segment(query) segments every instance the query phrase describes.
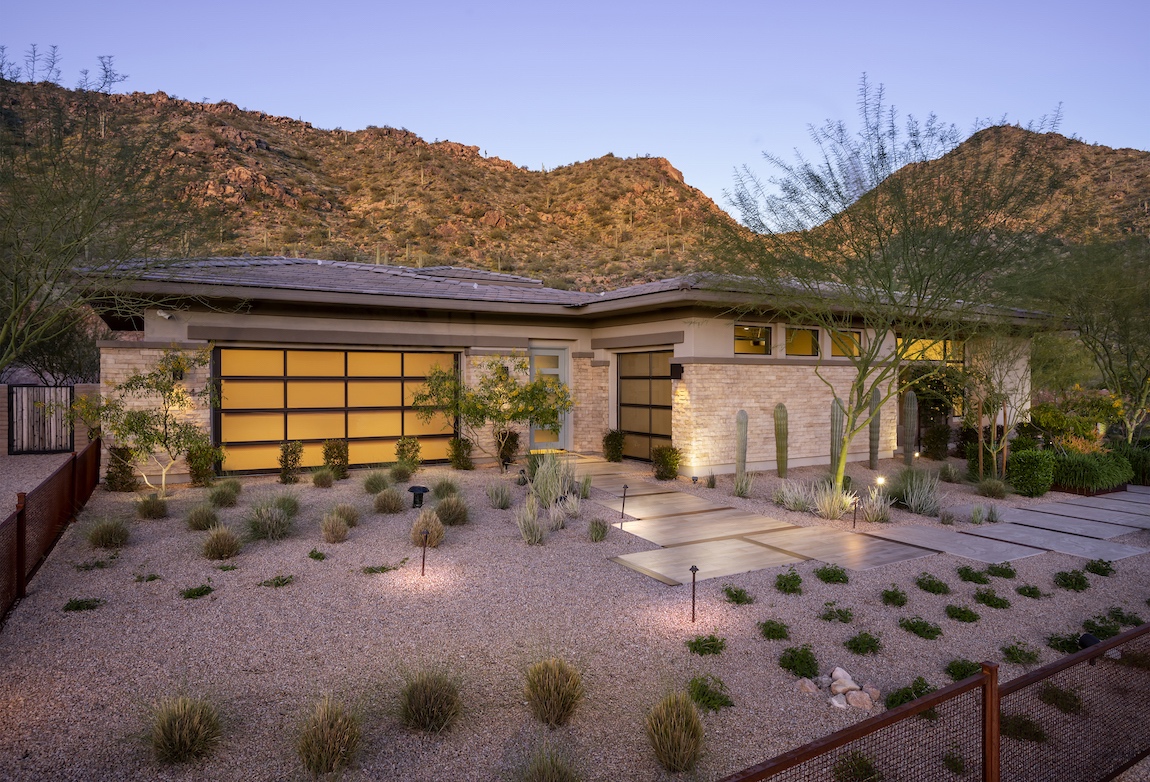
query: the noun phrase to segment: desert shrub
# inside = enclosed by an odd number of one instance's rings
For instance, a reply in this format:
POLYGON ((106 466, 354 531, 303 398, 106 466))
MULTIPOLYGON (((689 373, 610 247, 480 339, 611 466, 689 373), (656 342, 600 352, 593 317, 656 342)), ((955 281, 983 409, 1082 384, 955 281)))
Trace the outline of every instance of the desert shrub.
POLYGON ((940 466, 938 473, 939 479, 943 482, 955 484, 962 482, 962 473, 952 464, 948 462, 940 466))
POLYGON ((271 588, 279 588, 291 585, 294 581, 294 576, 280 574, 265 580, 258 583, 259 586, 271 588))
POLYGON ((689 771, 695 766, 702 752, 703 740, 703 727, 695 704, 687 693, 674 693, 665 697, 648 714, 646 720, 646 732, 658 762, 667 770, 673 772, 689 771))
POLYGON ((1120 623, 1105 615, 1096 615, 1095 617, 1084 620, 1082 624, 1083 629, 1088 633, 1092 634, 1100 640, 1107 640, 1121 633, 1121 627, 1120 623))
POLYGON ((439 733, 449 728, 462 713, 462 702, 457 685, 445 671, 428 669, 407 676, 400 693, 400 718, 403 724, 410 729, 431 733, 439 733))
POLYGON ((971 623, 979 621, 980 617, 977 613, 968 607, 955 605, 946 605, 945 612, 948 618, 960 622, 971 623))
POLYGON ((993 478, 985 478, 976 484, 976 492, 980 495, 985 497, 998 499, 1005 498, 1008 493, 1008 487, 1006 483, 1000 480, 993 478))
POLYGON ((511 492, 509 487, 505 483, 495 482, 487 485, 486 492, 491 508, 504 510, 509 508, 511 503, 511 492))
POLYGON ((835 782, 882 782, 884 776, 875 767, 873 761, 864 754, 858 751, 851 751, 839 756, 835 761, 832 771, 835 782))
POLYGON ((181 590, 181 597, 185 599, 197 599, 211 594, 214 590, 211 585, 207 583, 181 590))
POLYGON ((546 744, 536 749, 526 764, 514 777, 515 782, 581 782, 581 778, 570 762, 564 756, 549 745, 546 744))
POLYGON ((296 484, 299 479, 298 475, 302 461, 303 451, 303 443, 299 441, 285 441, 280 444, 279 464, 280 468, 279 482, 283 484, 296 484))
POLYGON ((1000 719, 1000 729, 1001 735, 1017 740, 1041 743, 1046 741, 1047 737, 1041 725, 1032 718, 1026 715, 1002 715, 1000 719))
POLYGON ((1004 609, 1009 608, 1011 604, 1008 599, 997 595, 993 588, 984 588, 976 590, 974 597, 974 601, 995 609, 1004 609))
POLYGON ((882 591, 881 595, 883 604, 888 606, 901 607, 905 606, 907 602, 907 594, 896 585, 892 584, 892 588, 882 591))
POLYGON ((461 498, 455 495, 451 495, 441 500, 435 507, 434 511, 442 523, 447 526, 459 526, 465 524, 469 521, 469 512, 466 502, 461 498))
POLYGON ((1033 599, 1040 599, 1043 595, 1039 588, 1033 585, 1026 584, 1018 586, 1014 591, 1021 596, 1033 599))
POLYGON ((929 573, 923 571, 915 580, 916 585, 922 590, 932 594, 949 594, 951 590, 948 584, 940 579, 929 573))
POLYGON ((735 476, 733 487, 733 492, 734 496, 742 498, 749 498, 758 474, 751 472, 745 472, 735 476))
POLYGON ((859 500, 858 507, 864 521, 871 523, 885 523, 890 521, 890 510, 894 501, 877 487, 871 487, 867 495, 859 500))
POLYGON ((713 472, 709 473, 705 481, 706 488, 711 489, 715 489, 717 484, 717 479, 713 472))
POLYGON ((188 467, 190 484, 197 487, 210 486, 216 474, 216 465, 224 459, 223 448, 206 441, 198 441, 189 446, 185 461, 188 467))
POLYGON ((1113 488, 1129 482, 1134 476, 1130 463, 1123 457, 1115 453, 1088 454, 1068 452, 1055 452, 1053 483, 1057 487, 1075 491, 1095 492, 1113 488))
POLYGON ((937 461, 941 461, 947 459, 949 455, 949 447, 952 435, 951 427, 945 423, 929 426, 923 433, 922 439, 923 453, 926 458, 937 461))
POLYGON ((221 483, 211 489, 209 493, 209 500, 210 504, 216 507, 233 507, 237 504, 238 492, 233 489, 229 484, 221 483))
POLYGON ((404 462, 398 462, 390 467, 389 473, 391 480, 396 483, 407 483, 411 478, 413 471, 412 467, 408 464, 404 462))
POLYGON ((889 493, 896 503, 915 513, 928 516, 937 516, 940 510, 939 481, 938 475, 932 472, 911 468, 905 468, 892 483, 889 493))
POLYGON ((374 470, 365 475, 364 484, 364 489, 367 494, 375 495, 389 487, 389 483, 387 474, 380 470, 374 470))
POLYGON ((1017 642, 1000 648, 1004 660, 1013 664, 1028 665, 1036 663, 1040 656, 1038 651, 1027 644, 1023 642, 1017 642))
POLYGON ((725 600, 730 603, 737 605, 746 605, 754 603, 754 597, 747 592, 745 588, 739 587, 729 584, 725 584, 722 588, 725 600))
POLYGON ((315 487, 320 488, 331 488, 335 482, 334 473, 327 467, 316 469, 312 474, 312 482, 315 487))
POLYGON ((957 572, 961 580, 967 582, 985 585, 990 583, 988 575, 984 572, 978 570, 966 565, 957 567, 957 572))
POLYGON ((1078 714, 1084 712, 1084 701, 1075 691, 1061 688, 1048 681, 1043 684, 1038 696, 1039 700, 1054 707, 1065 714, 1078 714))
POLYGON ((820 517, 830 520, 836 520, 841 518, 854 507, 857 497, 853 492, 839 490, 832 482, 820 481, 815 484, 812 491, 812 504, 814 512, 820 517))
POLYGON ((251 539, 280 540, 289 536, 294 531, 294 520, 283 509, 272 502, 262 501, 253 506, 245 520, 251 539))
POLYGON ((813 509, 813 487, 801 481, 786 478, 775 491, 772 498, 775 503, 789 510, 803 512, 813 509))
POLYGON ((343 480, 349 478, 349 448, 348 441, 343 439, 329 439, 322 442, 323 466, 330 471, 334 480, 343 480))
POLYGON ((473 470, 475 466, 472 456, 472 452, 474 447, 472 442, 465 438, 451 438, 448 442, 448 456, 449 462, 453 469, 466 471, 473 470))
POLYGON ((332 543, 337 543, 345 541, 349 533, 349 528, 347 522, 342 516, 329 512, 321 519, 320 529, 325 542, 332 543))
POLYGON ((673 446, 656 446, 651 449, 651 455, 654 477, 658 480, 673 480, 677 478, 682 458, 681 450, 673 446))
POLYGON ((106 518, 97 522, 87 530, 87 539, 90 545, 96 548, 113 549, 119 548, 126 544, 129 538, 129 527, 123 520, 106 518))
POLYGON ((1085 574, 1080 570, 1074 570, 1068 571, 1061 571, 1055 574, 1053 580, 1055 585, 1061 588, 1078 592, 1084 591, 1090 587, 1089 581, 1085 574))
POLYGON ((981 672, 981 665, 976 662, 961 658, 950 661, 945 667, 945 672, 953 681, 957 682, 981 672))
POLYGON ((210 528, 218 523, 218 516, 213 506, 209 503, 203 503, 193 507, 189 513, 187 520, 187 525, 189 529, 196 531, 202 531, 210 528))
POLYGON ((184 696, 162 699, 151 707, 149 739, 157 759, 166 763, 180 763, 204 757, 212 752, 221 738, 221 725, 217 710, 207 701, 184 696))
POLYGON ((328 696, 320 700, 304 722, 297 741, 297 751, 306 770, 316 776, 333 773, 348 766, 358 749, 361 736, 360 718, 328 696))
POLYGON ((384 490, 377 494, 374 500, 373 505, 375 512, 387 514, 398 514, 405 510, 405 502, 403 497, 398 490, 393 487, 384 490))
POLYGON ((1006 479, 1018 494, 1029 497, 1038 497, 1048 492, 1053 484, 1055 457, 1053 452, 1036 450, 1013 450, 1008 457, 1006 471, 1006 479))
POLYGON ((139 481, 133 467, 134 459, 130 448, 112 446, 108 449, 109 459, 104 481, 104 489, 112 492, 135 492, 139 487, 139 481))
POLYGON ((604 459, 609 462, 621 462, 623 459, 626 433, 621 429, 611 429, 604 433, 602 440, 602 447, 604 459))
POLYGON ((1082 648, 1079 642, 1079 636, 1072 633, 1070 634, 1054 634, 1047 637, 1046 642, 1047 646, 1055 650, 1067 654, 1077 653, 1082 648))
POLYGON ((1145 623, 1140 616, 1126 611, 1119 607, 1115 606, 1110 608, 1107 614, 1109 618, 1124 626, 1131 627, 1137 627, 1145 623))
POLYGON ((455 496, 459 494, 459 485, 453 480, 449 478, 443 478, 436 481, 433 485, 431 489, 432 496, 437 499, 443 499, 450 496, 455 496))
POLYGON ((764 620, 757 625, 763 637, 769 640, 789 640, 789 628, 785 623, 775 620, 764 620))
POLYGON ((150 493, 145 497, 138 499, 135 504, 136 512, 139 518, 150 520, 165 518, 168 513, 167 502, 155 493, 150 493))
POLYGON ((606 521, 600 518, 594 518, 589 522, 588 532, 591 542, 601 542, 606 538, 610 527, 606 521))
POLYGON ((1017 573, 1013 566, 1007 561, 1002 563, 988 565, 986 571, 988 575, 999 578, 1012 579, 1016 577, 1017 573))
POLYGON ((825 602, 823 611, 819 614, 819 618, 824 621, 832 622, 849 623, 853 620, 853 611, 848 608, 837 608, 834 601, 825 602))
POLYGON ((86 598, 86 599, 72 598, 64 605, 62 610, 68 612, 85 611, 94 610, 105 604, 105 600, 97 598, 86 598))
POLYGON ((685 644, 690 652, 701 656, 721 654, 726 645, 726 640, 713 634, 704 636, 700 635, 686 641, 685 644))
POLYGON ((775 584, 777 590, 782 593, 787 594, 802 594, 802 576, 791 566, 786 573, 777 574, 775 584))
POLYGON ((430 509, 423 509, 413 525, 410 534, 410 541, 417 546, 422 546, 424 542, 423 532, 427 530, 427 546, 434 548, 442 542, 445 532, 444 525, 434 510, 430 509))
POLYGON ((819 580, 829 584, 844 584, 849 583, 849 577, 845 569, 835 564, 828 564, 815 569, 814 574, 819 580))
MULTIPOLYGON (((887 695, 884 702, 887 709, 893 709, 934 692, 936 688, 929 684, 923 677, 919 676, 914 679, 910 685, 890 691, 887 695)), ((931 709, 923 713, 924 718, 931 719, 937 718, 937 713, 932 717, 925 717, 935 710, 931 709)))
POLYGON ((861 632, 844 642, 844 647, 856 655, 876 654, 881 651, 882 647, 881 642, 877 637, 867 632, 861 632))
POLYGON ((345 503, 340 503, 332 508, 331 513, 338 516, 343 519, 349 528, 357 527, 360 519, 360 512, 355 506, 345 503))
POLYGON ((300 503, 298 497, 292 493, 285 493, 275 496, 271 501, 274 506, 280 509, 290 518, 294 518, 298 515, 300 508, 300 503))
POLYGON ((217 486, 222 487, 238 495, 242 492, 243 484, 236 478, 228 478, 217 482, 217 486))
POLYGON ((818 664, 817 659, 809 643, 799 647, 789 647, 780 655, 779 662, 780 667, 802 678, 808 678, 812 679, 818 677, 818 664))
POLYGON ((1084 567, 1085 571, 1099 576, 1108 577, 1114 574, 1115 570, 1113 566, 1112 562, 1102 559, 1089 560, 1084 567))
POLYGON ((202 551, 204 557, 211 560, 225 560, 236 556, 242 548, 242 540, 234 531, 227 527, 220 525, 216 525, 208 529, 208 534, 203 542, 202 551))
POLYGON ((928 640, 933 640, 938 638, 942 633, 941 627, 920 617, 914 617, 908 618, 904 617, 899 620, 899 627, 915 635, 928 640))
POLYGON ((727 693, 725 685, 720 678, 712 675, 694 676, 688 683, 687 692, 691 699, 698 707, 711 711, 717 711, 734 705, 733 701, 727 693))
POLYGON ((579 672, 560 658, 550 658, 534 664, 528 668, 526 673, 525 694, 528 704, 535 716, 548 727, 553 728, 567 724, 584 695, 584 690, 579 672))
POLYGON ((417 438, 412 436, 400 437, 396 444, 396 456, 397 462, 406 465, 414 472, 418 470, 422 463, 421 450, 421 446, 417 438))

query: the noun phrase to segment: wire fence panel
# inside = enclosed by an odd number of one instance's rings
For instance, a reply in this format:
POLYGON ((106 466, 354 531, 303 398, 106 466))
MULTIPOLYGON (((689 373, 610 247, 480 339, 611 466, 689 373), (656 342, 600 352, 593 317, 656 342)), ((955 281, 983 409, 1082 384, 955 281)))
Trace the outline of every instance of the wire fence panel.
POLYGON ((75 495, 76 513, 86 504, 99 482, 101 459, 101 448, 98 440, 88 445, 76 458, 75 495))
POLYGON ((63 465, 47 479, 25 496, 26 533, 25 560, 27 577, 31 577, 37 570, 43 557, 50 551, 60 533, 72 516, 75 505, 73 496, 75 460, 73 459, 63 465))
POLYGON ((3 616, 18 597, 20 578, 18 573, 17 536, 18 512, 12 512, 0 525, 0 616, 3 616))

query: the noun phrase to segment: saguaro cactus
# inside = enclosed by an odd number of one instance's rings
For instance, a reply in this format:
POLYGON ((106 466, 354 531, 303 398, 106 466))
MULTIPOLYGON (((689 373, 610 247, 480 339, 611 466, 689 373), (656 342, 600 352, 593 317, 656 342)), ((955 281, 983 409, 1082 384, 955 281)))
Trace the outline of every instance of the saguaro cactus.
POLYGON ((832 400, 831 417, 831 448, 830 467, 833 475, 837 470, 841 454, 844 425, 844 416, 845 412, 841 400, 836 397, 832 400))
POLYGON ((736 476, 736 480, 741 480, 745 474, 748 439, 748 413, 744 410, 739 410, 736 416, 736 452, 735 456, 736 476))
POLYGON ((912 390, 906 393, 903 400, 904 454, 904 461, 907 466, 913 466, 918 428, 918 405, 916 393, 912 390))
POLYGON ((869 424, 869 469, 878 471, 879 451, 879 446, 881 431, 881 420, 880 397, 879 391, 876 387, 872 392, 869 409, 871 416, 869 424))
POLYGON ((776 451, 777 472, 779 477, 785 479, 787 475, 788 445, 788 414, 784 403, 778 403, 774 410, 774 424, 776 451))

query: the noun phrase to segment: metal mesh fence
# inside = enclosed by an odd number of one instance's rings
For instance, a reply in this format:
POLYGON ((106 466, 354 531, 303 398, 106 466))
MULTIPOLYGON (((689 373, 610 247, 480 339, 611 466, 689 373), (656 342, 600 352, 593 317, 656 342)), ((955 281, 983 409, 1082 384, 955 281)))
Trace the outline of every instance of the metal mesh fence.
POLYGON ((29 577, 37 570, 41 560, 51 549, 61 531, 73 513, 74 460, 69 460, 47 479, 26 495, 25 504, 26 528, 26 572, 29 577))
POLYGON ((1108 780, 1144 755, 1150 746, 1150 631, 1109 651, 1017 689, 1004 685, 1001 701, 1001 749, 1002 779, 1021 782, 1058 779, 1098 782, 1108 780))
POLYGON ((89 443, 81 453, 75 459, 76 478, 75 482, 76 492, 75 502, 78 509, 86 503, 99 482, 101 451, 101 444, 98 439, 89 443))
POLYGON ((13 512, 4 521, 0 522, 0 616, 4 615, 16 599, 18 592, 17 553, 17 512, 13 512))

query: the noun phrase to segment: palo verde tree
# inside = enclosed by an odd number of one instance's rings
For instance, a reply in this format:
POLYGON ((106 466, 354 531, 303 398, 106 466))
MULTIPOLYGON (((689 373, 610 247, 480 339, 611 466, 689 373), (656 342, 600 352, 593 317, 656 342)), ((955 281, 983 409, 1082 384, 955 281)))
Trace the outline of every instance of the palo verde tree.
POLYGON ((966 348, 966 422, 979 430, 977 445, 989 461, 980 456, 978 463, 980 481, 989 470, 990 477, 1004 478, 1010 435, 1027 416, 1030 399, 1029 344, 1027 338, 1004 331, 985 330, 982 334, 968 342, 966 348), (985 421, 989 423, 989 436, 983 432, 985 421))
POLYGON ((483 452, 501 462, 515 458, 510 443, 518 437, 518 427, 527 426, 559 433, 564 415, 572 409, 573 401, 569 388, 552 376, 529 377, 529 361, 524 355, 491 356, 480 366, 475 384, 467 385, 455 370, 437 367, 428 373, 423 390, 415 394, 413 403, 423 421, 430 420, 441 413, 458 420, 462 434, 483 452))
POLYGON ((941 372, 946 350, 977 331, 979 324, 998 316, 991 305, 1001 302, 1001 278, 1033 269, 1038 244, 1032 235, 1051 217, 1047 209, 1058 175, 1043 153, 1043 132, 1055 128, 1057 117, 1024 128, 1002 125, 982 127, 969 136, 931 115, 924 121, 902 117, 863 76, 858 99, 860 125, 856 131, 837 121, 809 129, 815 152, 791 162, 770 153, 764 156, 776 174, 764 181, 744 167, 727 197, 752 236, 728 232, 715 250, 721 271, 738 276, 739 289, 753 291, 761 308, 780 313, 790 322, 824 328, 852 368, 849 379, 831 377, 821 362, 816 372, 843 405, 845 416, 833 479, 841 490, 850 441, 869 426, 872 391, 884 403, 900 394, 911 381, 903 371, 908 362, 932 359, 941 372))

